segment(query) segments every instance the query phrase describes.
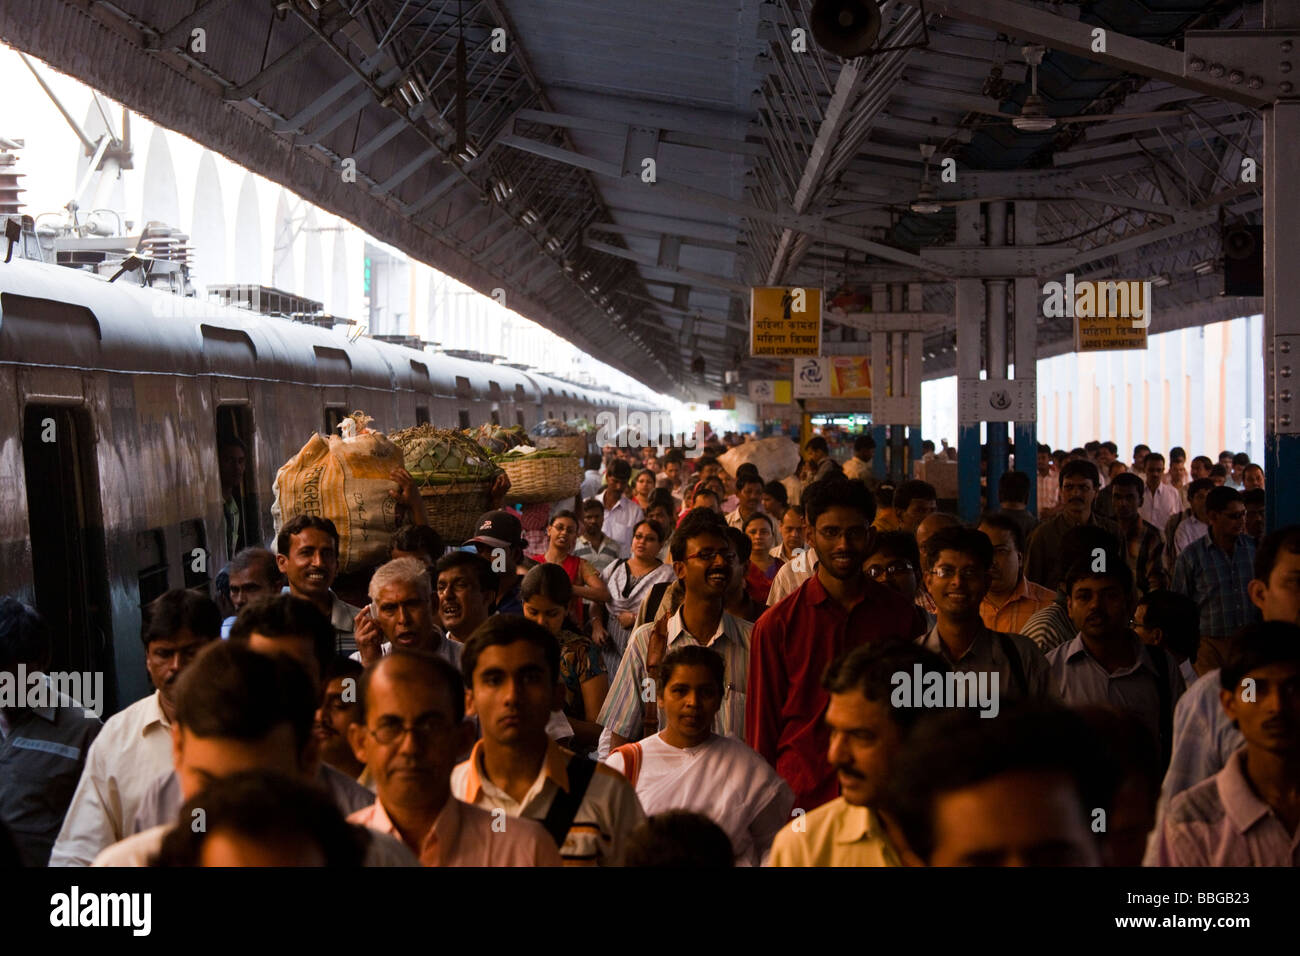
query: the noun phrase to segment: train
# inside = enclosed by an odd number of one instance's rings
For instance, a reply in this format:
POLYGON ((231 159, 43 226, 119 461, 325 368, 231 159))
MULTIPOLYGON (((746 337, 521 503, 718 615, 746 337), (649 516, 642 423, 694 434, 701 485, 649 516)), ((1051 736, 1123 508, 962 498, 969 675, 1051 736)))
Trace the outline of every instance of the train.
POLYGON ((382 431, 420 423, 459 429, 489 422, 532 427, 544 419, 597 418, 602 412, 655 411, 643 400, 585 387, 516 367, 473 360, 187 297, 27 258, 16 257, 0 265, 0 495, 0 593, 34 604, 50 622, 55 638, 51 670, 104 673, 106 714, 150 692, 141 639, 142 607, 169 588, 211 590, 216 574, 228 560, 217 449, 218 435, 239 437, 247 449, 241 508, 243 540, 255 544, 273 539, 271 506, 275 473, 317 431, 329 435, 353 409, 363 409, 382 431))

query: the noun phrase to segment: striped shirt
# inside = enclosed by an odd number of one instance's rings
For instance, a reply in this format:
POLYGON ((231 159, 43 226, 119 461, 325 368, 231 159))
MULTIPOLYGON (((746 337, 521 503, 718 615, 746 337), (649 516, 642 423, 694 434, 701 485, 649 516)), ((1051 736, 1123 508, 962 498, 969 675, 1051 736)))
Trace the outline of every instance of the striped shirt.
MULTIPOLYGON (((680 608, 667 622, 667 647, 695 644, 711 647, 722 655, 725 666, 726 686, 722 704, 714 723, 714 732, 744 739, 745 725, 745 705, 749 666, 751 624, 724 611, 715 633, 704 641, 686 631, 680 608)), ((613 733, 630 740, 640 739, 643 709, 642 689, 647 678, 646 660, 653 624, 645 624, 633 633, 606 697, 598 722, 613 733)), ((665 727, 664 708, 658 708, 660 731, 665 727)))
MULTIPOLYGON (((631 786, 623 775, 603 764, 597 765, 560 851, 564 865, 622 866, 629 837, 647 818, 631 786)), ((468 759, 455 767, 451 777, 451 796, 488 812, 503 810, 506 817, 543 821, 558 793, 569 789, 567 766, 573 754, 550 740, 538 777, 520 802, 491 782, 484 769, 483 740, 478 740, 468 759)))
POLYGON ((1212 535, 1207 534, 1187 547, 1176 559, 1172 589, 1191 598, 1200 609, 1200 632, 1202 636, 1227 637, 1241 627, 1258 619, 1258 611, 1248 598, 1247 586, 1253 575, 1257 544, 1248 534, 1238 535, 1231 555, 1214 544, 1212 535))
POLYGON ((1055 648, 1072 640, 1077 633, 1067 611, 1064 597, 1058 593, 1057 599, 1031 615, 1020 630, 1021 635, 1033 640, 1045 654, 1055 648))

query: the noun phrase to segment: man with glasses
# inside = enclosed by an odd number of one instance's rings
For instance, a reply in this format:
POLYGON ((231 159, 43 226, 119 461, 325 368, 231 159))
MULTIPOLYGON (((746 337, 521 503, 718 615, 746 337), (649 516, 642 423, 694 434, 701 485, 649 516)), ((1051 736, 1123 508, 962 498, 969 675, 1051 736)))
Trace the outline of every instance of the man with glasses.
POLYGON ((88 866, 103 849, 131 834, 131 826, 155 780, 172 769, 172 725, 175 718, 174 694, 177 680, 205 644, 218 639, 222 619, 217 605, 208 598, 184 589, 167 591, 147 607, 144 633, 145 663, 156 693, 136 702, 108 720, 90 748, 83 771, 50 858, 50 866, 88 866))
POLYGON ((916 539, 912 534, 900 531, 880 533, 875 537, 864 566, 864 572, 872 580, 890 587, 915 605, 918 622, 924 620, 923 630, 928 632, 934 623, 933 614, 921 603, 920 596, 921 564, 916 539))
POLYGON ((1229 636, 1240 627, 1258 620, 1258 612, 1249 599, 1247 589, 1252 578, 1257 547, 1254 539, 1245 533, 1246 508, 1238 491, 1228 487, 1219 487, 1209 492, 1205 504, 1209 527, 1208 533, 1185 548, 1176 559, 1172 589, 1192 599, 1200 610, 1201 641, 1196 662, 1196 670, 1200 674, 1221 666, 1225 659, 1229 636))
POLYGON ((656 707, 652 681, 658 681, 658 667, 669 650, 691 643, 711 647, 723 657, 726 670, 726 685, 714 727, 715 732, 744 738, 746 717, 745 700, 750 654, 751 624, 726 612, 724 607, 737 560, 723 517, 708 509, 692 509, 682 520, 669 543, 673 570, 685 593, 678 611, 639 628, 631 635, 597 722, 609 731, 611 749, 656 733, 664 728, 663 716, 656 707))
POLYGON ((980 606, 980 613, 985 626, 994 631, 1019 634, 1032 616, 1040 610, 1051 605, 1055 598, 1054 591, 1027 580, 1023 573, 1024 533, 1019 522, 1005 514, 991 514, 981 519, 978 529, 988 537, 993 547, 992 580, 988 591, 980 606))
POLYGON ((998 675, 995 691, 1000 700, 1015 701, 1045 697, 1048 691, 1048 669, 1045 657, 1033 641, 1018 634, 990 630, 981 618, 981 604, 991 584, 994 553, 989 537, 977 530, 953 526, 935 533, 925 544, 927 571, 924 582, 937 608, 937 622, 930 631, 915 642, 942 657, 955 673, 985 673, 998 675))
POLYGON ((809 485, 804 497, 809 539, 819 558, 816 572, 799 588, 767 611, 754 627, 745 717, 746 739, 790 785, 796 796, 795 806, 809 811, 837 797, 838 781, 827 756, 830 733, 822 718, 829 697, 820 680, 830 662, 861 644, 881 640, 908 640, 918 632, 913 604, 891 588, 870 579, 862 569, 871 545, 875 500, 863 483, 839 477, 809 485))
POLYGON ((1093 508, 1100 482, 1097 467, 1089 461, 1076 459, 1067 462, 1059 473, 1060 513, 1042 522, 1028 538, 1024 574, 1031 581, 1047 588, 1055 587, 1063 578, 1066 570, 1061 559, 1063 538, 1071 529, 1081 526, 1096 526, 1118 537, 1118 530, 1113 521, 1096 515, 1093 508))
POLYGON ((472 746, 473 726, 464 720, 465 696, 461 676, 448 661, 423 652, 398 649, 367 670, 358 685, 358 699, 364 723, 352 723, 348 733, 354 751, 363 755, 378 794, 373 805, 350 815, 349 822, 364 825, 404 841, 425 866, 559 866, 562 862, 556 845, 537 821, 513 818, 503 829, 495 825, 494 814, 452 797, 449 778, 458 758, 472 746))

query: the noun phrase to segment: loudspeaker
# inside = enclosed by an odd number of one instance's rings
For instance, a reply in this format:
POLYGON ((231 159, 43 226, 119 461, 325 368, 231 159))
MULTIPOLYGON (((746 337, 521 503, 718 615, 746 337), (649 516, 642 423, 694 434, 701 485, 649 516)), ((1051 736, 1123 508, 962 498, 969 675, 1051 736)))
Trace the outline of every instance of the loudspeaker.
POLYGON ((846 59, 853 59, 864 55, 871 50, 879 35, 882 23, 879 9, 873 0, 815 0, 810 17, 811 28, 816 43, 828 52, 846 59))
POLYGON ((1222 244, 1224 255, 1224 283, 1223 294, 1227 296, 1262 296, 1264 292, 1263 269, 1263 227, 1259 225, 1235 225, 1224 229, 1222 236, 1222 244))

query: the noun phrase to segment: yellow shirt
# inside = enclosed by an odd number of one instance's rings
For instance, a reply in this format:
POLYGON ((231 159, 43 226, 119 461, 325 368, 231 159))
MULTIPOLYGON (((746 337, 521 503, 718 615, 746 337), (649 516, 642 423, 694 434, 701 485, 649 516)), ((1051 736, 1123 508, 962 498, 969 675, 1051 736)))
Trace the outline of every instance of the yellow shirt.
POLYGON ((859 867, 902 866, 901 859, 890 841, 878 816, 867 807, 850 805, 842 796, 785 825, 775 838, 767 865, 775 867, 859 867))
POLYGON ((872 525, 877 531, 884 532, 890 532, 902 530, 898 517, 892 508, 880 508, 872 525))

